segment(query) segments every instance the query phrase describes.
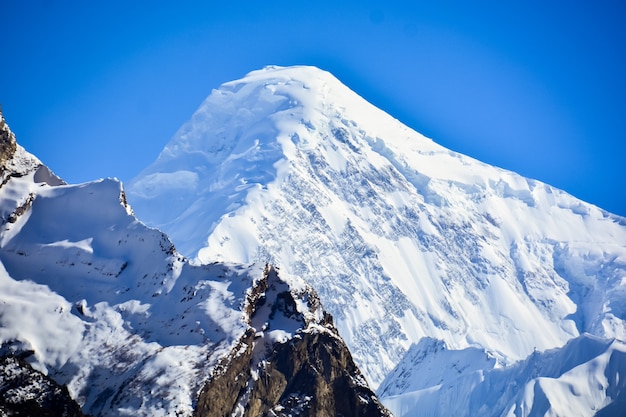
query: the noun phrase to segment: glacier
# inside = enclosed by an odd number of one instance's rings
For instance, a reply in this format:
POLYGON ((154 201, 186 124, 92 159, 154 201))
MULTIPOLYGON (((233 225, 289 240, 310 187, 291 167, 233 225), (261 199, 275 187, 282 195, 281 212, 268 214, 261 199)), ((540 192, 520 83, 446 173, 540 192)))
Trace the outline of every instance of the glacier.
MULTIPOLYGON (((614 352, 622 352, 626 333, 626 219, 584 202, 547 184, 481 162, 438 145, 362 99, 328 72, 307 66, 285 67, 269 66, 216 88, 168 143, 155 162, 127 184, 127 199, 141 220, 167 233, 181 252, 199 266, 209 262, 270 263, 314 286, 366 377, 392 409, 405 411, 406 415, 420 415, 421 404, 433 404, 443 385, 463 393, 469 402, 472 390, 486 389, 475 379, 508 372, 513 375, 540 352, 568 351, 592 337, 611 345, 614 352), (431 368, 422 385, 400 384, 395 389, 388 377, 408 368, 417 346, 431 339, 464 358, 467 352, 484 352, 484 370, 467 363, 472 375, 450 381, 443 369, 431 368)), ((559 382, 551 385, 562 394, 559 401, 538 403, 537 387, 549 387, 540 373, 518 381, 519 390, 507 394, 507 401, 518 405, 512 415, 564 415, 557 404, 596 395, 584 390, 562 388, 563 378, 573 378, 570 370, 563 369, 559 382)), ((593 415, 598 409, 623 400, 622 385, 608 384, 601 400, 586 402, 580 415, 593 415)), ((602 374, 600 352, 580 374, 594 369, 602 374)), ((454 396, 457 401, 484 416, 490 413, 478 411, 454 396)), ((623 356, 614 354, 619 366, 623 366, 623 356)))

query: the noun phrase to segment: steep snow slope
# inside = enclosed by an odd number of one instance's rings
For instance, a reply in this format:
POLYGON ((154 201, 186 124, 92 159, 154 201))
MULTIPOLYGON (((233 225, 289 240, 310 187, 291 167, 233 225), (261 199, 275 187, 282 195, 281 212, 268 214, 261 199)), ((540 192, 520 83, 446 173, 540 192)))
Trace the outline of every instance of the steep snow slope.
MULTIPOLYGON (((164 233, 146 226, 134 217, 118 180, 111 179, 67 186, 17 143, 0 115, 0 347, 2 383, 1 416, 31 405, 33 393, 58 390, 54 383, 47 389, 41 381, 50 382, 25 366, 16 366, 13 358, 26 358, 31 366, 67 388, 86 414, 97 416, 191 416, 195 413, 201 393, 217 391, 211 382, 221 375, 251 376, 243 381, 251 396, 242 395, 240 390, 218 390, 220 400, 230 396, 235 403, 223 405, 235 415, 249 416, 251 406, 263 411, 273 407, 278 415, 289 415, 295 408, 320 415, 335 415, 346 408, 372 417, 389 415, 367 385, 315 293, 301 280, 270 268, 217 263, 193 266, 177 252, 164 233), (315 365, 328 371, 303 387, 291 379, 299 377, 284 370, 307 365, 276 357, 282 362, 273 364, 274 354, 282 349, 308 349, 311 354, 327 355, 315 365), (330 384, 344 383, 342 402, 326 397, 324 402, 307 400, 303 393, 319 390, 330 384), (251 397, 263 383, 272 383, 274 398, 264 398, 261 405, 251 403, 251 397), (242 362, 242 351, 249 351, 255 355, 242 362), (304 341, 327 340, 324 346, 304 341), (239 360, 236 370, 225 365, 239 360), (32 375, 31 383, 17 373, 32 375), (325 345, 334 347, 332 352, 324 352, 325 345)), ((199 416, 218 416, 212 401, 205 402, 199 416)), ((42 408, 50 401, 41 398, 42 408)), ((234 377, 227 382, 232 388, 234 377)))
POLYGON ((386 396, 385 403, 396 417, 409 416, 439 416, 443 415, 466 416, 484 415, 518 417, 522 416, 537 417, 546 415, 563 416, 623 416, 626 412, 626 382, 623 377, 626 372, 626 343, 615 340, 608 341, 585 334, 568 342, 563 348, 533 353, 528 358, 509 367, 494 369, 492 363, 470 357, 481 354, 476 350, 450 351, 441 343, 421 343, 411 349, 412 357, 404 360, 384 382, 379 392, 386 396), (424 375, 443 374, 453 373, 440 380, 424 381, 424 375), (407 390, 397 384, 404 379, 413 385, 407 390), (392 394, 398 390, 403 393, 397 395, 392 394))
POLYGON ((450 383, 462 376, 474 374, 478 374, 482 371, 494 369, 496 360, 483 349, 473 347, 460 350, 450 350, 443 341, 425 337, 418 344, 412 345, 400 363, 386 377, 378 389, 382 397, 392 397, 401 395, 407 392, 414 392, 450 383))
POLYGON ((588 204, 550 186, 480 162, 441 147, 363 100, 328 73, 311 67, 269 67, 215 89, 186 124, 182 126, 155 162, 129 184, 128 199, 141 218, 167 232, 182 252, 202 263, 216 260, 241 262, 268 261, 280 265, 283 271, 300 276, 315 287, 369 381, 376 387, 403 357, 411 345, 428 336, 444 341, 449 349, 482 348, 503 365, 526 358, 531 352, 560 346, 584 332, 607 338, 626 340, 626 220, 588 204))
POLYGON ((1 343, 14 353, 33 352, 29 359, 32 365, 68 387, 71 394, 90 415, 192 415, 194 402, 217 361, 228 352, 247 327, 241 308, 247 291, 262 274, 262 269, 220 265, 193 267, 186 263, 163 234, 138 222, 121 202, 121 184, 113 179, 84 184, 52 187, 33 181, 33 173, 8 181, 0 191, 3 212, 11 211, 12 196, 21 195, 31 205, 14 223, 6 222, 0 235, 0 287, 1 343))

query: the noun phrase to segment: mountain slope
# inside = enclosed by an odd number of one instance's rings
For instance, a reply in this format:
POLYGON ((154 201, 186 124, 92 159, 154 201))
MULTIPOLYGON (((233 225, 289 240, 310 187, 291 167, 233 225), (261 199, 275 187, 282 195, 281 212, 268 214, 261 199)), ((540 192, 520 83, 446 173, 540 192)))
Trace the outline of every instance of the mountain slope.
POLYGON ((448 351, 442 343, 433 343, 426 346, 414 346, 412 360, 406 358, 385 381, 380 390, 386 404, 396 417, 407 416, 437 416, 444 415, 465 416, 484 415, 537 417, 546 415, 567 416, 623 416, 626 409, 626 383, 622 377, 626 372, 626 343, 615 340, 607 341, 585 334, 568 342, 564 347, 543 352, 535 352, 526 359, 506 368, 496 368, 482 360, 477 361, 469 356, 480 352, 460 351, 448 351), (397 386, 398 380, 409 380, 414 376, 425 384, 414 384, 411 388, 397 386), (453 373, 439 380, 424 381, 425 376, 441 375, 443 369, 453 373), (422 361, 419 357, 428 354, 428 360, 422 361), (400 373, 403 378, 393 378, 400 373))
MULTIPOLYGON (((230 411, 239 416, 259 415, 255 410, 334 415, 343 409, 366 410, 371 417, 389 415, 364 380, 313 290, 298 279, 269 267, 214 263, 206 265, 192 265, 178 253, 166 235, 139 222, 127 204, 123 188, 117 180, 111 179, 67 186, 17 143, 0 115, 0 172, 2 179, 0 190, 0 355, 26 359, 28 366, 19 367, 5 361, 0 373, 9 381, 17 373, 33 376, 29 382, 20 377, 21 387, 0 392, 0 415, 10 414, 32 405, 29 395, 50 379, 64 387, 86 414, 97 416, 202 416, 217 415, 203 398, 214 389, 214 381, 224 373, 234 372, 228 364, 236 362, 249 376, 244 382, 252 394, 264 383, 274 385, 276 378, 286 384, 259 407, 246 392, 234 391, 230 411), (303 366, 275 354, 282 349, 306 349, 317 354, 329 343, 335 349, 316 365, 321 369, 333 370, 304 386, 285 372, 266 375, 262 372, 274 366, 303 366), (338 381, 347 384, 343 393, 351 400, 340 402, 330 398, 323 404, 307 401, 306 390, 326 390, 338 381), (331 339, 323 346, 311 343, 310 338, 331 339), (251 354, 243 360, 241 350, 251 354)), ((76 404, 70 403, 68 410, 75 412, 76 404)), ((63 389, 53 384, 49 390, 63 389)))
POLYGON ((187 123, 183 125, 156 160, 128 185, 128 198, 141 218, 167 232, 182 252, 201 263, 216 260, 239 262, 270 262, 310 283, 319 293, 361 369, 373 386, 378 386, 413 344, 426 337, 443 340, 450 349, 483 348, 501 365, 511 364, 538 350, 552 349, 585 332, 606 338, 626 339, 626 220, 577 199, 560 190, 445 149, 372 106, 327 73, 312 67, 269 67, 215 89, 187 123))

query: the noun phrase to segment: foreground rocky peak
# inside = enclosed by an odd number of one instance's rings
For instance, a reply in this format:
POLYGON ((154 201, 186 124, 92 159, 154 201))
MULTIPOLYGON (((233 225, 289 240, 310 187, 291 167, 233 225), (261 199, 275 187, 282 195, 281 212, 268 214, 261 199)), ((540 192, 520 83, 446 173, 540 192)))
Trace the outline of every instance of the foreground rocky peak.
POLYGON ((56 178, 41 162, 18 146, 7 127, 3 138, 8 138, 0 194, 0 288, 0 351, 5 359, 0 375, 12 385, 11 375, 30 375, 20 379, 20 388, 1 391, 0 414, 13 415, 40 405, 41 415, 80 415, 78 410, 93 416, 163 416, 220 415, 225 410, 236 415, 261 415, 274 412, 285 415, 356 415, 349 412, 384 416, 388 415, 365 382, 313 290, 297 278, 267 266, 214 263, 194 266, 178 253, 166 235, 139 222, 126 202, 124 189, 118 181, 110 179, 69 186, 56 178), (65 404, 47 414, 44 403, 33 404, 28 395, 45 392, 52 394, 52 402, 65 404), (341 399, 334 396, 335 389, 342 393, 341 399))
POLYGON ((231 354, 222 360, 200 395, 196 416, 320 416, 391 416, 380 403, 353 362, 350 352, 338 334, 329 315, 322 310, 318 297, 310 288, 304 287, 295 291, 279 278, 275 269, 270 267, 263 278, 247 296, 246 310, 251 327, 239 341, 231 354))

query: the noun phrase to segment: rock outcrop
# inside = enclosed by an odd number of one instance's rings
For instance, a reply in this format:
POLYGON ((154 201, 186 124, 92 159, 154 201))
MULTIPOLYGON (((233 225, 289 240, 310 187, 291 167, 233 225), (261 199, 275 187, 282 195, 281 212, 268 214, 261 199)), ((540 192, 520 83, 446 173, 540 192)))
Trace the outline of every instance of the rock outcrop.
POLYGON ((4 166, 5 162, 12 158, 17 148, 15 138, 13 134, 8 127, 1 113, 0 114, 0 175, 4 170, 4 166))
POLYGON ((21 357, 13 355, 5 355, 0 358, 0 416, 21 416, 28 417, 32 416, 51 417, 82 417, 83 415, 78 404, 72 399, 66 387, 58 384, 52 379, 31 367, 29 363, 21 357))
POLYGON ((269 266, 264 278, 249 295, 246 308, 252 328, 244 335, 231 355, 225 358, 201 393, 196 412, 197 417, 208 417, 228 415, 249 416, 375 416, 387 416, 391 415, 380 403, 357 368, 347 347, 338 334, 330 315, 322 310, 317 294, 309 286, 298 292, 291 289, 279 277, 275 269, 269 266), (271 332, 280 332, 295 329, 295 333, 276 335, 271 332))

